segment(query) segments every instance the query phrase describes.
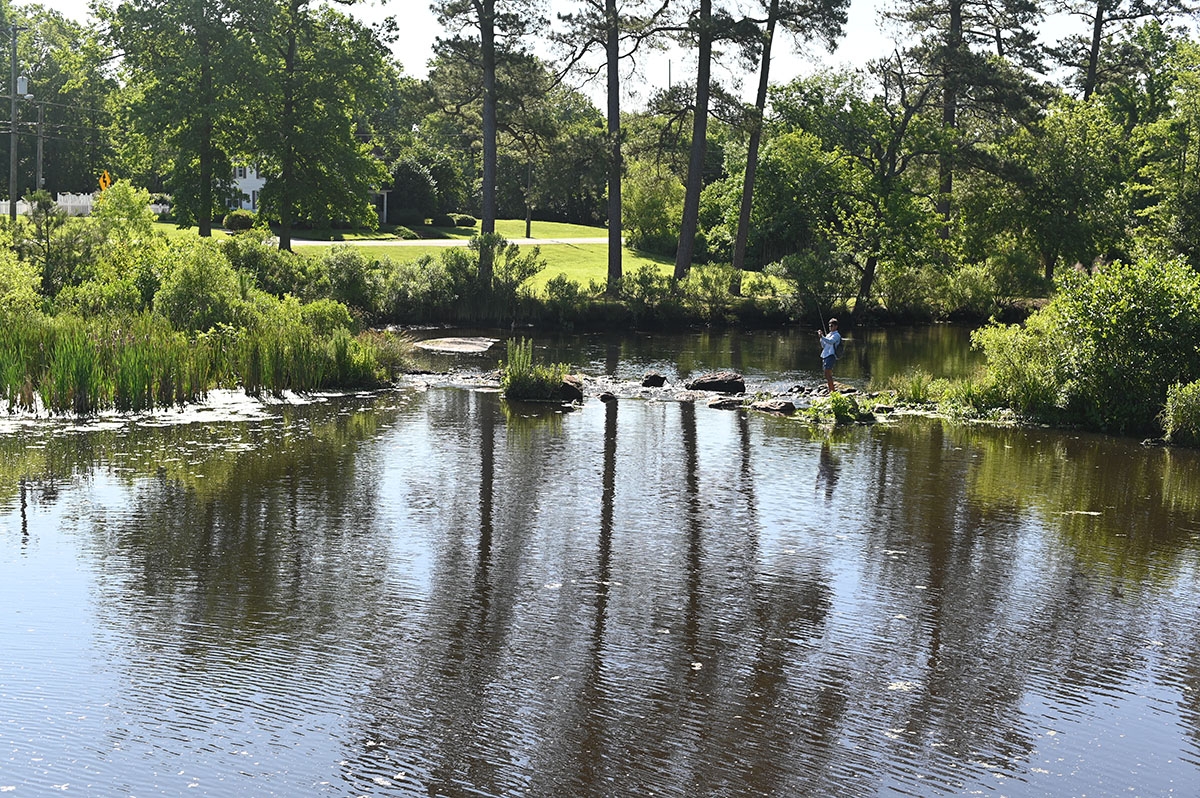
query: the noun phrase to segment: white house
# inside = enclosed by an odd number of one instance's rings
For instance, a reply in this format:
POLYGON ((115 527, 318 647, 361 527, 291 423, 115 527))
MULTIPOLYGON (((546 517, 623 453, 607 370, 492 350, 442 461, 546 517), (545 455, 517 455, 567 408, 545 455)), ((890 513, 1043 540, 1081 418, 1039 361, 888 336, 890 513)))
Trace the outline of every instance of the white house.
POLYGON ((240 202, 235 200, 230 203, 230 208, 238 208, 246 210, 257 211, 259 206, 259 195, 266 181, 260 174, 256 166, 239 165, 234 168, 233 177, 234 188, 241 193, 240 202))

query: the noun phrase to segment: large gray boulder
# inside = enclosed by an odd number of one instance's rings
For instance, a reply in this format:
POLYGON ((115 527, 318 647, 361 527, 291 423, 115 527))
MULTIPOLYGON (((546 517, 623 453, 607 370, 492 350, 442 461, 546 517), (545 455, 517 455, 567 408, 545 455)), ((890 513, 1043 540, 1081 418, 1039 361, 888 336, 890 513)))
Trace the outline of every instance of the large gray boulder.
POLYGON ((723 371, 705 374, 686 384, 687 390, 706 391, 729 394, 738 394, 745 393, 745 383, 742 375, 732 372, 723 371))

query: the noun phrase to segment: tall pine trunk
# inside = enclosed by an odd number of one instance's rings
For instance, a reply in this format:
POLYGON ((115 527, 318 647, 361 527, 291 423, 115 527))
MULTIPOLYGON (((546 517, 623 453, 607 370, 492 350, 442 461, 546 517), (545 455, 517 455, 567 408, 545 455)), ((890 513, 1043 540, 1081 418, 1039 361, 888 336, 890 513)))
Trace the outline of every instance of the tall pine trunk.
MULTIPOLYGON (((483 88, 482 107, 482 146, 483 150, 481 216, 481 233, 486 235, 495 233, 497 168, 497 105, 496 82, 495 0, 483 0, 478 6, 481 37, 481 55, 483 88)), ((479 279, 485 288, 490 287, 493 273, 493 247, 489 244, 480 248, 479 279)))
POLYGON ((621 189, 623 166, 621 137, 619 60, 620 56, 620 33, 617 0, 605 0, 607 75, 607 130, 609 150, 608 155, 608 252, 607 293, 612 297, 618 293, 623 274, 622 208, 621 189))
POLYGON ((760 146, 765 114, 765 106, 769 83, 769 73, 772 44, 779 11, 779 0, 771 0, 763 43, 759 82, 756 96, 755 111, 750 134, 737 231, 732 261, 733 268, 740 271, 744 267, 752 207, 752 199, 756 175, 758 151, 760 146))
MULTIPOLYGON (((949 27, 944 57, 942 127, 946 130, 957 129, 957 107, 962 64, 963 32, 963 8, 965 0, 952 0, 949 7, 949 27)), ((939 155, 939 191, 937 210, 943 221, 941 237, 948 240, 950 233, 951 201, 954 179, 954 157, 952 153, 944 151, 939 155)))
POLYGON ((693 129, 687 181, 674 274, 675 279, 680 280, 687 276, 694 254, 698 222, 700 196, 703 185, 703 173, 706 150, 707 122, 710 92, 712 46, 714 33, 712 23, 712 0, 701 0, 698 24, 698 57, 693 129))

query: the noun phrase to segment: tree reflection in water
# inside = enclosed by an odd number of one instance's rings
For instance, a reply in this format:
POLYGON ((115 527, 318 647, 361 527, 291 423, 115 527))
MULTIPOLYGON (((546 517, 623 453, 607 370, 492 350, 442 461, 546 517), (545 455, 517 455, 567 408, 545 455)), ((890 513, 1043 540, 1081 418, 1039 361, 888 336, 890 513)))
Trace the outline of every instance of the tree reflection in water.
POLYGON ((174 791, 156 776, 182 760, 199 784, 222 777, 242 793, 271 781, 305 792, 459 795, 797 795, 954 794, 996 787, 1012 795, 1102 793, 1118 785, 1155 793, 1194 777, 1198 764, 1200 473, 1196 453, 1148 449, 1116 439, 1028 430, 974 428, 918 419, 827 434, 781 418, 658 401, 591 402, 571 414, 506 404, 493 393, 446 388, 282 409, 257 422, 0 437, 0 505, 11 545, 0 550, 0 586, 37 584, 40 591, 6 601, 26 613, 0 630, 0 675, 14 720, 35 731, 46 720, 21 690, 28 673, 38 673, 38 701, 70 707, 73 728, 14 743, 3 777, 38 785, 33 759, 133 792, 174 791), (86 597, 54 615, 37 615, 72 578, 70 595, 86 597), (30 636, 31 627, 68 631, 74 647, 30 636), (101 740, 82 753, 69 740, 101 740))

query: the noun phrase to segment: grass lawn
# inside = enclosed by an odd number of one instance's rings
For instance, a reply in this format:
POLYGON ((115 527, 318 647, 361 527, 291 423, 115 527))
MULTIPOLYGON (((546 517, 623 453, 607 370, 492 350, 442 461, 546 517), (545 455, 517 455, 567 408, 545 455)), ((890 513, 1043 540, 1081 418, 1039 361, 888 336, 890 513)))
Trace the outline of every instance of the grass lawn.
MULTIPOLYGON (((293 239, 338 242, 352 242, 376 240, 395 240, 390 226, 376 232, 345 230, 293 230, 293 239)), ((534 221, 531 226, 532 238, 603 238, 607 236, 607 228, 552 222, 534 221)), ((422 238, 468 240, 479 233, 479 226, 447 228, 426 226, 413 228, 422 238)), ((496 232, 508 239, 525 238, 525 220, 496 220, 496 232)), ((197 235, 197 227, 180 229, 172 222, 156 222, 156 228, 172 239, 180 239, 197 235)), ((229 235, 220 226, 220 220, 215 220, 212 237, 219 238, 229 235)))
MULTIPOLYGON (((561 274, 585 287, 592 281, 604 283, 607 276, 607 244, 549 244, 541 247, 541 254, 548 265, 532 280, 532 286, 539 290, 552 278, 561 274)), ((426 254, 438 259, 446 245, 373 246, 369 241, 382 239, 395 240, 387 233, 355 233, 351 231, 297 231, 295 238, 309 240, 330 240, 330 247, 342 243, 353 243, 367 258, 403 262, 416 260, 426 254)), ((533 238, 604 238, 607 234, 606 228, 560 223, 534 221, 532 225, 533 238)), ((623 270, 627 275, 644 264, 651 264, 667 275, 673 274, 674 260, 625 249, 623 256, 623 270)), ((479 232, 476 228, 421 228, 420 232, 429 232, 433 238, 469 239, 479 232)), ((509 239, 524 238, 524 220, 496 220, 497 232, 509 239)), ((197 236, 197 228, 180 229, 170 222, 156 223, 156 228, 173 241, 197 236)), ((318 255, 324 252, 325 247, 313 245, 300 248, 298 252, 318 255)), ((223 230, 213 229, 213 239, 220 239, 230 235, 223 230)))
MULTIPOLYGON (((557 238, 603 238, 607 236, 607 228, 553 222, 533 221, 531 225, 531 237, 536 239, 557 238)), ((428 237, 439 237, 459 239, 469 239, 480 232, 478 226, 470 228, 459 227, 453 228, 436 228, 432 227, 414 228, 415 233, 422 234, 427 231, 434 234, 428 237)), ((496 220, 496 232, 508 239, 525 238, 525 220, 496 220)))
MULTIPOLYGON (((592 281, 602 283, 606 281, 608 264, 607 244, 551 244, 540 247, 541 256, 546 262, 546 267, 532 279, 531 285, 539 290, 551 279, 561 274, 585 287, 592 281)), ((368 258, 401 262, 413 261, 427 254, 437 259, 445 250, 446 246, 372 246, 368 244, 362 244, 357 247, 368 258)), ((623 254, 622 263, 623 273, 628 274, 645 264, 654 265, 667 276, 673 273, 674 261, 663 257, 633 251, 626 249, 623 254)), ((306 252, 318 248, 305 248, 306 252)))

